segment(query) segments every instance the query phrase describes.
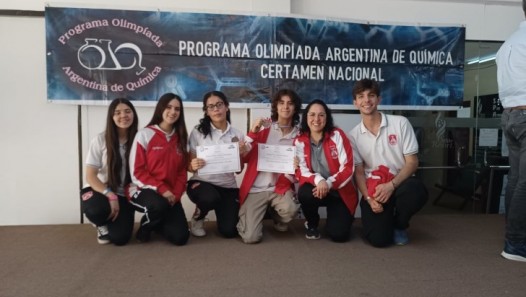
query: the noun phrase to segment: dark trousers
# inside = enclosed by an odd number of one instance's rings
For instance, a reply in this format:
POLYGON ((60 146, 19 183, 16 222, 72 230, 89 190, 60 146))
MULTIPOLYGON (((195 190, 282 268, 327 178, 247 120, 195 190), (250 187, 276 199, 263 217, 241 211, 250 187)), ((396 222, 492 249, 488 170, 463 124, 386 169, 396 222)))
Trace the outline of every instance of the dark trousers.
POLYGON ((325 198, 321 199, 314 197, 312 191, 314 186, 310 184, 304 184, 299 188, 298 195, 298 199, 301 204, 301 208, 310 228, 318 228, 320 216, 317 209, 321 206, 326 206, 327 214, 326 227, 326 231, 330 239, 336 242, 345 242, 349 240, 351 231, 351 228, 354 218, 337 191, 331 189, 325 198))
POLYGON ((423 183, 415 177, 410 177, 400 184, 400 185, 394 192, 390 198, 383 206, 383 212, 379 213, 374 213, 366 200, 362 198, 360 202, 364 237, 372 245, 376 247, 384 247, 392 244, 394 229, 399 229, 404 230, 408 228, 411 217, 415 214, 426 204, 428 197, 428 192, 423 183))
POLYGON ((107 220, 111 212, 111 208, 107 197, 101 193, 95 191, 90 187, 80 190, 82 211, 91 222, 97 226, 102 226, 107 225, 111 242, 116 245, 124 245, 129 242, 133 231, 134 219, 134 211, 133 207, 124 196, 118 196, 119 202, 119 213, 115 221, 107 220))
POLYGON ((155 191, 150 189, 142 189, 133 196, 131 202, 137 211, 144 213, 143 217, 141 219, 141 224, 140 228, 143 228, 143 232, 151 232, 158 229, 167 240, 176 245, 185 245, 189 238, 189 232, 188 223, 181 202, 177 202, 172 207, 168 202, 168 200, 155 191))
POLYGON ((209 211, 214 210, 216 215, 218 231, 223 237, 230 238, 236 237, 238 233, 236 226, 238 221, 239 203, 239 189, 235 188, 225 188, 214 185, 210 183, 196 180, 189 180, 187 186, 187 193, 191 201, 196 204, 201 213, 196 219, 203 219, 209 211))

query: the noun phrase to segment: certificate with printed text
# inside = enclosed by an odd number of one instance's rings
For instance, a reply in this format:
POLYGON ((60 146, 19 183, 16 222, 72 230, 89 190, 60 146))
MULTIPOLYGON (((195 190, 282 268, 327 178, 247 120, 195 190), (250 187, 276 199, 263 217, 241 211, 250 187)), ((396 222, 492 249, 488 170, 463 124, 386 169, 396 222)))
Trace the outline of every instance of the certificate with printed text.
POLYGON ((205 167, 198 169, 198 175, 202 175, 235 172, 239 172, 241 167, 240 168, 239 143, 226 143, 228 144, 223 144, 203 146, 196 146, 196 156, 206 161, 205 167))
POLYGON ((283 173, 294 174, 294 168, 295 148, 294 146, 280 145, 258 144, 258 157, 257 170, 266 172, 283 173))

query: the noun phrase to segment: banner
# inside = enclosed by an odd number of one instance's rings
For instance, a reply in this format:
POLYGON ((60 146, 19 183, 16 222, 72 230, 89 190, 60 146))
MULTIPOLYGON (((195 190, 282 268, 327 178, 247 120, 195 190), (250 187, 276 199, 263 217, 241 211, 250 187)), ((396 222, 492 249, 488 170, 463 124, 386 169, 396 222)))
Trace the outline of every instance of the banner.
POLYGON ((91 104, 124 96, 134 101, 152 101, 151 106, 165 92, 174 92, 189 102, 201 102, 203 94, 214 89, 224 92, 231 102, 249 104, 268 103, 273 93, 282 87, 296 90, 305 103, 318 98, 337 107, 352 105, 352 87, 355 81, 366 78, 379 80, 382 90, 382 105, 397 108, 447 109, 461 106, 463 99, 464 47, 465 27, 384 25, 291 17, 176 12, 46 7, 45 11, 47 58, 47 96, 50 101, 84 104, 91 104))

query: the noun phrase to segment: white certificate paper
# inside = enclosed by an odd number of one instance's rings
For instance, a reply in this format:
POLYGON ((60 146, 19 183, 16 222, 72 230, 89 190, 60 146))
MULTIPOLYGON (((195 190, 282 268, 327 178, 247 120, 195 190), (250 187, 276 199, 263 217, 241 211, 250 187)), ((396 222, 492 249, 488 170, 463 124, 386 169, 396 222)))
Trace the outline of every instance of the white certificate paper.
POLYGON ((238 143, 226 143, 228 144, 223 144, 203 146, 196 146, 196 157, 205 160, 206 165, 202 168, 198 169, 198 174, 202 175, 235 172, 240 172, 240 164, 239 147, 238 143))
POLYGON ((279 145, 258 144, 258 157, 257 170, 266 172, 283 173, 294 174, 294 170, 295 146, 279 145))

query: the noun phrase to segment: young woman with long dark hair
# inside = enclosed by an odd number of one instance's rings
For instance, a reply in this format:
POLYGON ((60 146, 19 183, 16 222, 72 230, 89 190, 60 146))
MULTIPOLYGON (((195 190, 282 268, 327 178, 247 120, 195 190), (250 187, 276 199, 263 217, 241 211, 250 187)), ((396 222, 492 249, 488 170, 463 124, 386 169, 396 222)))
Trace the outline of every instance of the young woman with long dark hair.
POLYGON ((138 211, 144 213, 136 237, 140 242, 146 242, 150 240, 151 232, 157 229, 167 240, 176 245, 185 245, 189 237, 188 223, 180 200, 184 192, 187 179, 187 164, 188 160, 187 145, 187 133, 184 115, 183 103, 180 97, 172 93, 166 93, 160 97, 151 120, 146 127, 137 132, 130 155, 130 166, 133 185, 130 189, 129 193, 132 203, 138 211))
POLYGON ((134 210, 125 196, 124 188, 131 182, 128 159, 132 143, 138 128, 138 119, 136 111, 131 102, 123 98, 119 98, 112 101, 108 108, 105 131, 101 133, 91 141, 86 162, 85 172, 88 185, 81 190, 82 208, 85 215, 97 227, 97 239, 100 244, 113 243, 117 245, 125 245, 129 240, 133 231, 134 215, 134 210))

